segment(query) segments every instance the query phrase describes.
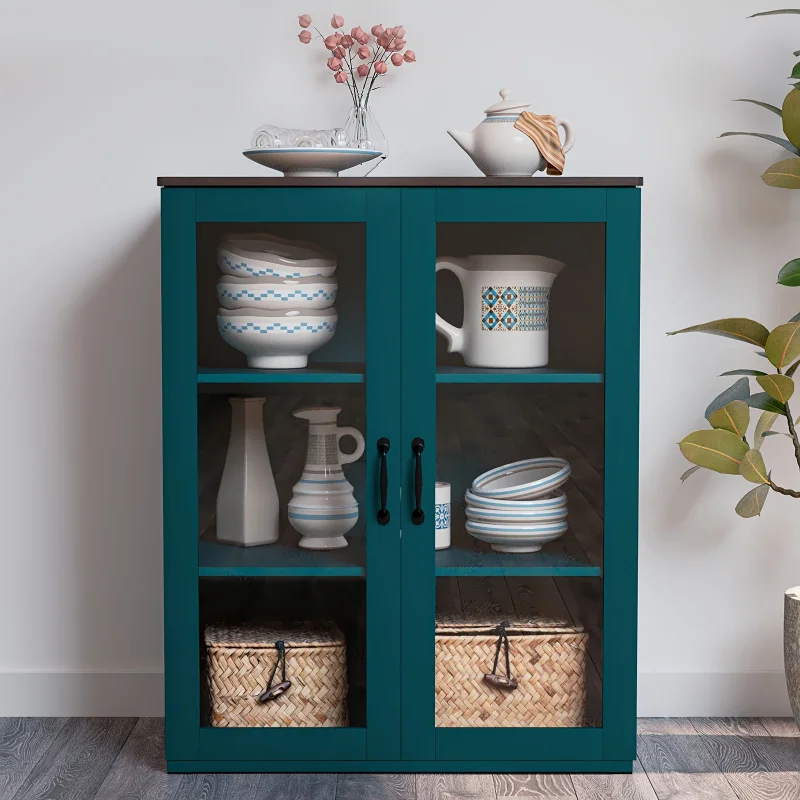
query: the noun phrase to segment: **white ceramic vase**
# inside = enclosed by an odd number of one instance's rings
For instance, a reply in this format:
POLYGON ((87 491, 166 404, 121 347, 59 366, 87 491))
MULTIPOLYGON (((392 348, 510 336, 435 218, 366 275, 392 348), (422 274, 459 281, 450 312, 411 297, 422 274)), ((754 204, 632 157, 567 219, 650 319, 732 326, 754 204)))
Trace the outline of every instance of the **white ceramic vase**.
POLYGON ((230 439, 223 473, 217 497, 216 534, 219 541, 242 546, 264 545, 276 542, 279 537, 279 501, 264 435, 263 418, 264 397, 233 397, 229 399, 232 410, 232 421, 230 439))
POLYGON ((553 259, 532 255, 476 255, 465 258, 442 257, 436 260, 436 271, 449 270, 455 274, 461 285, 464 298, 464 324, 460 329, 436 315, 436 330, 447 338, 448 352, 461 353, 467 366, 494 368, 533 368, 546 366, 549 361, 549 302, 551 285, 565 265, 553 259))

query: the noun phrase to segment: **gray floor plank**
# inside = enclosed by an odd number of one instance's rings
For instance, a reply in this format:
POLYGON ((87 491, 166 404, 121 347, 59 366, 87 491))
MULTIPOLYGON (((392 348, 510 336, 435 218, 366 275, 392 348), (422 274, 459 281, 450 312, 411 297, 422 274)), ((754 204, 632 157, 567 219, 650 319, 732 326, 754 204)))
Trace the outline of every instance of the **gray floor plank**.
POLYGON ((780 718, 759 718, 759 722, 766 729, 770 736, 785 738, 783 737, 796 738, 800 737, 800 730, 792 717, 782 717, 780 718))
POLYGON ((737 796, 727 779, 720 771, 712 756, 690 722, 685 719, 643 719, 639 721, 638 752, 639 759, 659 800, 687 800, 692 797, 704 800, 736 800, 737 796))
POLYGON ((68 720, 14 796, 15 800, 93 800, 99 788, 135 724, 135 718, 74 718, 68 720))
POLYGON ((520 797, 547 798, 551 800, 575 800, 576 796, 568 776, 559 774, 495 774, 493 778, 494 786, 498 800, 501 798, 520 797))
POLYGON ((162 718, 141 718, 137 722, 96 795, 95 800, 168 800, 172 800, 181 782, 182 775, 166 775, 164 757, 164 723, 162 718))
POLYGON ((605 775, 596 774, 588 775, 572 775, 572 783, 578 800, 657 800, 657 796, 646 773, 637 760, 633 766, 633 774, 605 775))
MULTIPOLYGON (((334 800, 337 792, 337 774, 270 774, 261 776, 261 780, 257 793, 253 796, 252 800, 334 800)), ((227 800, 240 800, 237 795, 227 800)), ((242 796, 241 800, 251 800, 242 796)))
POLYGON ((496 800, 496 793, 491 775, 483 774, 446 774, 418 774, 416 778, 416 800, 496 800))
POLYGON ((731 785, 742 800, 797 800, 800 796, 800 753, 789 739, 773 739, 757 719, 699 718, 691 721, 731 785))
POLYGON ((0 718, 0 798, 10 798, 24 782, 43 754, 50 746, 66 722, 66 718, 0 718))
POLYGON ((262 792, 259 785, 263 776, 256 774, 189 774, 183 776, 174 796, 175 800, 256 800, 295 797, 292 795, 286 795, 262 792))
POLYGON ((409 774, 339 774, 336 789, 336 800, 414 800, 416 795, 415 782, 415 775, 409 774))

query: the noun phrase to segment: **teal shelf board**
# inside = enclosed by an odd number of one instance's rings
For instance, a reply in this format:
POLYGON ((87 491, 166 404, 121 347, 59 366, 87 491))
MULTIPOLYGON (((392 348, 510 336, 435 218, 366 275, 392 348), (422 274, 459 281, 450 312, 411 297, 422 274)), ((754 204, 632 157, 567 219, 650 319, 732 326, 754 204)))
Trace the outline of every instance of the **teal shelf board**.
POLYGON ((365 573, 365 539, 350 537, 347 548, 325 551, 305 550, 296 546, 297 535, 284 534, 276 544, 244 548, 213 541, 201 540, 199 544, 199 576, 204 577, 257 577, 262 576, 285 577, 363 577, 365 573))
POLYGON ((543 383, 552 384, 556 383, 595 384, 603 383, 603 373, 573 371, 547 368, 525 369, 499 369, 477 368, 458 366, 438 366, 436 374, 436 383, 543 383))
POLYGON ((265 370, 243 368, 233 369, 211 368, 197 368, 197 384, 259 384, 282 383, 363 383, 365 378, 365 367, 362 363, 340 364, 316 363, 303 369, 265 370))

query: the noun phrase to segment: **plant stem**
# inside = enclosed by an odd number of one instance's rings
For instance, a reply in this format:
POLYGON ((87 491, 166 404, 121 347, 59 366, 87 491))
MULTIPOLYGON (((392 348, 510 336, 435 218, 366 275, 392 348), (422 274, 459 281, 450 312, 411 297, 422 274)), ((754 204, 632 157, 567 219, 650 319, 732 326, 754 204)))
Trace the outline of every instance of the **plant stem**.
POLYGON ((788 496, 795 498, 800 498, 800 492, 794 490, 781 487, 770 481, 769 486, 775 491, 783 495, 788 496))
POLYGON ((800 440, 797 433, 788 403, 785 403, 787 417, 788 429, 794 444, 795 458, 800 468, 800 440))

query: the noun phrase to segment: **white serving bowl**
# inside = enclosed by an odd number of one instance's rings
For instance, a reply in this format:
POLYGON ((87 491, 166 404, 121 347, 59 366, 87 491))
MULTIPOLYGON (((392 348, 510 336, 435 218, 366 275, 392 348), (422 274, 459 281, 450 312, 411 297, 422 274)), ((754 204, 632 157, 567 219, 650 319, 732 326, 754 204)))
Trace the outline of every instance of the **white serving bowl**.
POLYGON ((223 273, 240 277, 275 277, 284 278, 329 277, 334 273, 337 264, 335 256, 327 250, 305 242, 296 243, 266 234, 251 234, 226 238, 218 247, 218 265, 223 273))
POLYGON ((534 499, 551 493, 563 485, 570 476, 570 465, 566 460, 553 457, 528 459, 504 465, 488 471, 475 478, 470 489, 472 493, 494 499, 517 500, 534 499))
POLYGON ((539 551, 543 545, 560 537, 569 529, 566 521, 532 524, 491 523, 467 521, 465 527, 468 533, 475 538, 489 544, 494 551, 505 553, 531 553, 539 551))
POLYGON ((568 509, 566 505, 550 509, 517 510, 497 509, 492 509, 472 506, 468 504, 466 508, 466 518, 472 521, 504 523, 535 523, 564 521, 568 515, 568 509))
POLYGON ((306 368, 309 354, 329 342, 335 333, 338 317, 335 308, 303 311, 270 311, 258 309, 232 310, 219 308, 217 318, 218 329, 223 340, 247 356, 248 366, 260 369, 289 369, 306 368))
POLYGON ((334 509, 323 509, 307 508, 295 505, 290 502, 288 510, 289 523, 302 537, 298 546, 307 549, 338 549, 348 546, 344 535, 356 525, 359 515, 358 504, 334 509))
POLYGON ((291 279, 287 278, 259 277, 248 278, 223 275, 217 282, 216 290, 219 304, 227 309, 259 308, 269 310, 299 310, 328 308, 334 304, 338 286, 336 279, 320 277, 291 279))
POLYGON ((526 511, 549 510, 560 508, 567 505, 567 496, 562 490, 547 496, 531 500, 503 500, 485 497, 475 494, 468 489, 465 494, 465 500, 468 506, 475 508, 480 508, 516 511, 521 509, 526 511))

